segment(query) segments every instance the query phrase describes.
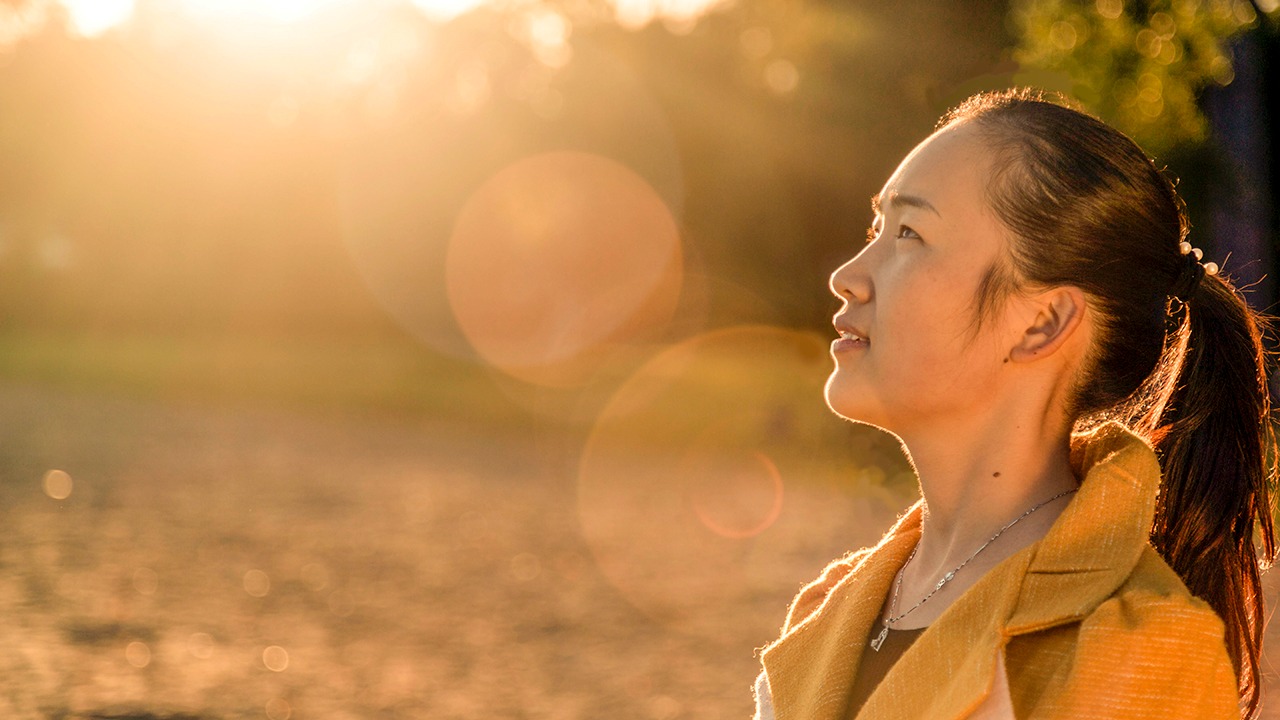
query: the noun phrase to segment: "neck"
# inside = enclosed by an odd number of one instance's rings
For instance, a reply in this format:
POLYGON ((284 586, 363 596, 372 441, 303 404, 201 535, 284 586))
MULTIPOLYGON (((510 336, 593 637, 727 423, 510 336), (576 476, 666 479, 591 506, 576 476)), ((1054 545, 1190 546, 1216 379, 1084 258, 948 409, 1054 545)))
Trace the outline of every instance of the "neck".
MULTIPOLYGON (((925 503, 920 542, 912 566, 923 577, 941 575, 967 559, 1003 527, 1044 501, 1078 486, 1069 462, 1069 429, 1064 423, 1010 422, 1009 417, 993 411, 988 422, 974 422, 975 418, 938 428, 922 429, 902 438, 917 470, 925 503)), ((981 563, 975 557, 975 567, 989 567, 1044 535, 1068 501, 1064 498, 1047 504, 1023 518, 982 553, 981 563)))

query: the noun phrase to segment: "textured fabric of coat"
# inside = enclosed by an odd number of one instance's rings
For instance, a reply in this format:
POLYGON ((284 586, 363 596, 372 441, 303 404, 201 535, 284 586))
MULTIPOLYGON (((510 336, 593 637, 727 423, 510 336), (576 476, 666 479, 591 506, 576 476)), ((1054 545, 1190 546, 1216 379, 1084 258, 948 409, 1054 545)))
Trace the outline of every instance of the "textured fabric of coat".
MULTIPOLYGON (((1161 471, 1150 445, 1119 424, 1111 423, 1073 439, 1071 461, 1082 486, 1045 536, 995 566, 951 605, 897 662, 862 708, 857 720, 946 720, 970 717, 997 698, 1019 718, 1212 719, 1239 718, 1237 682, 1225 645, 1223 623, 1207 604, 1195 597, 1148 543, 1161 471)), ((758 715, 782 720, 843 720, 856 666, 894 577, 920 536, 921 503, 914 505, 875 547, 858 551, 829 565, 818 580, 803 588, 792 603, 780 638, 762 652, 764 670, 757 684, 758 715)))

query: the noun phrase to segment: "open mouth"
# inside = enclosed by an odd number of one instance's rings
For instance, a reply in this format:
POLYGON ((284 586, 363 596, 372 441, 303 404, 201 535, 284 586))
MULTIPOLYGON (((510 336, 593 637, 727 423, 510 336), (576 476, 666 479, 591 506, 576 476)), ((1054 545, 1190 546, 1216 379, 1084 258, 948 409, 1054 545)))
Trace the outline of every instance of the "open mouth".
POLYGON ((869 346, 869 339, 852 331, 842 330, 838 339, 833 342, 832 347, 833 351, 857 349, 869 346))

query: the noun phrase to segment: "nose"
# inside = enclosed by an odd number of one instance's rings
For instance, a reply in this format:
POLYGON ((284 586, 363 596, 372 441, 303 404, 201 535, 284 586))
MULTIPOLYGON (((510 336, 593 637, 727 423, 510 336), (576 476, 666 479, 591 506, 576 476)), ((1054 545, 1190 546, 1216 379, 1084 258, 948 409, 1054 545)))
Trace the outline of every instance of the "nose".
POLYGON ((871 299, 873 288, 868 270, 866 257, 869 246, 835 270, 830 277, 829 286, 832 293, 842 300, 866 303, 871 299))

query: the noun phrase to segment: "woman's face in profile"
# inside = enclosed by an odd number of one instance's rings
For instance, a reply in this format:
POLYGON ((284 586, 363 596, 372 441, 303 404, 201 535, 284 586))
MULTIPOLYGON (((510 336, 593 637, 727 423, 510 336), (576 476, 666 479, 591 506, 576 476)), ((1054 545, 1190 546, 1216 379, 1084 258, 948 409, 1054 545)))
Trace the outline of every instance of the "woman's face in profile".
POLYGON ((958 125, 933 134, 908 155, 881 189, 870 242, 831 275, 830 288, 844 303, 834 319, 838 330, 849 330, 864 339, 839 339, 831 346, 835 367, 826 384, 826 401, 838 415, 900 433, 948 419, 964 422, 977 403, 991 403, 1003 362, 1018 334, 1000 309, 979 328, 976 312, 976 296, 983 274, 1006 250, 1002 227, 987 208, 984 194, 990 155, 971 126, 958 125))

